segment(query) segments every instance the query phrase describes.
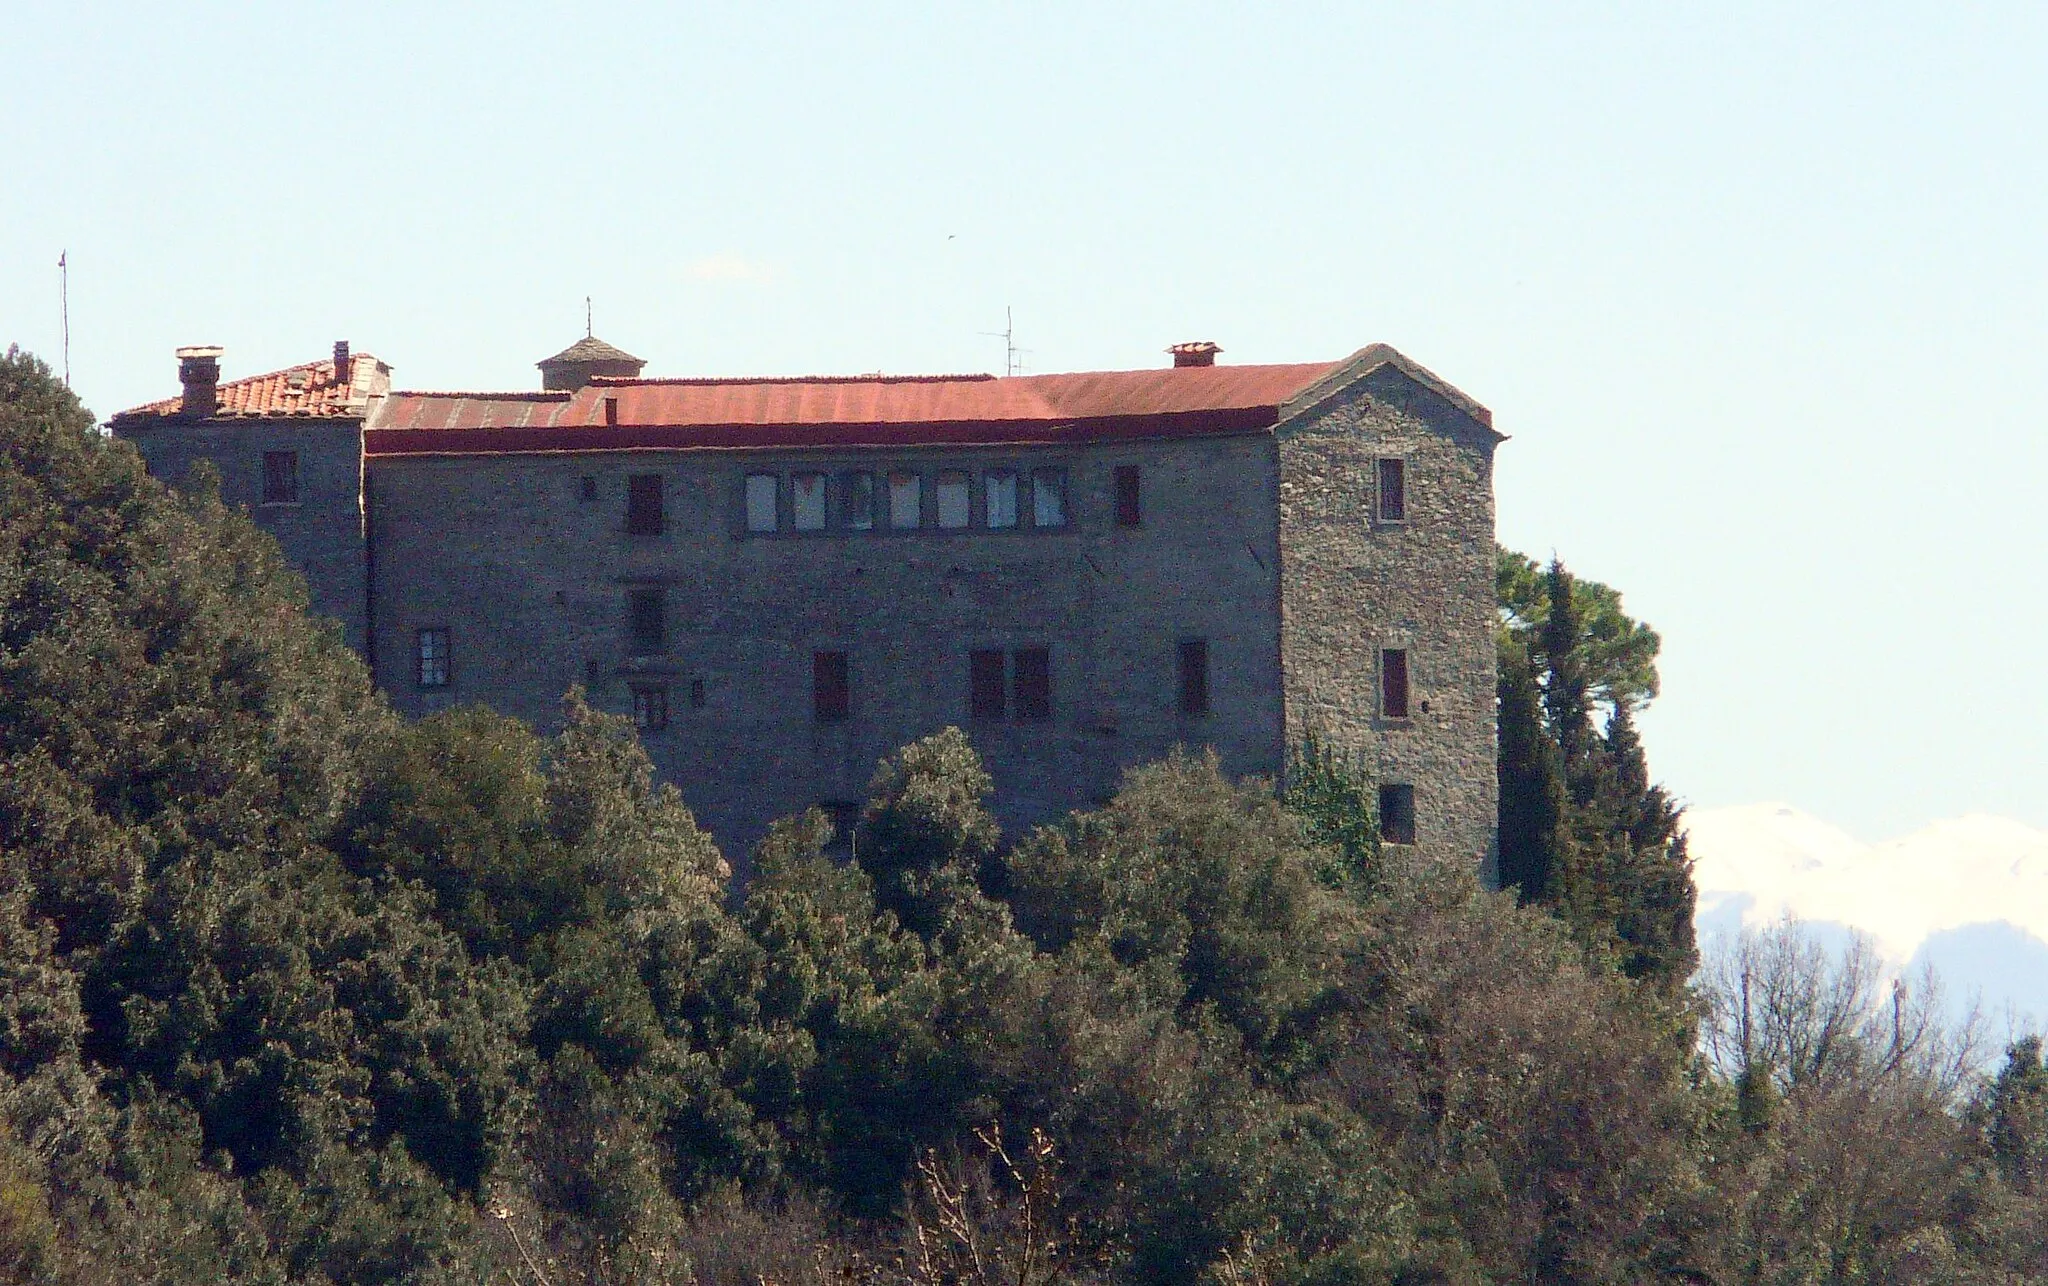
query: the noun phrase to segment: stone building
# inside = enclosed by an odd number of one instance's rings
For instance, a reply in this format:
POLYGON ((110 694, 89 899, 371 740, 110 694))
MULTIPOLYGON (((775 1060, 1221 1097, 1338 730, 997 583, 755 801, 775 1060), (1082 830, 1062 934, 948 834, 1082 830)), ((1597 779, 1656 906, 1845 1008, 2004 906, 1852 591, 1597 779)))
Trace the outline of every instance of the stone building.
POLYGON ((1278 774, 1289 744, 1314 729, 1377 775, 1386 838, 1492 873, 1496 799, 1492 454, 1500 438, 1486 409, 1391 348, 1375 344, 1335 363, 1218 365, 1215 344, 1177 345, 1161 369, 1052 375, 758 379, 643 379, 640 359, 588 337, 542 364, 542 392, 394 392, 388 365, 338 343, 332 359, 222 383, 219 348, 179 349, 182 395, 117 415, 109 425, 173 485, 202 457, 305 573, 315 610, 336 619, 396 708, 414 713, 477 700, 546 728, 571 684, 585 684, 595 705, 632 715, 658 768, 735 858, 778 816, 818 803, 841 815, 859 799, 877 760, 947 723, 966 728, 995 775, 997 812, 1011 831, 1110 795, 1122 770, 1181 745, 1213 746, 1233 774, 1278 774))

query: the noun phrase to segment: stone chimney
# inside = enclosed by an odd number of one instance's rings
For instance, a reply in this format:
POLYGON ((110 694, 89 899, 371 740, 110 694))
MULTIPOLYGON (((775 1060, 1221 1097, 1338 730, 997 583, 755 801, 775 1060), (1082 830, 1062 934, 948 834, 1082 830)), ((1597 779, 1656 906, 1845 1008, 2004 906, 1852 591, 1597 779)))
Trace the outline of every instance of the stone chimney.
POLYGON ((351 347, 348 340, 335 341, 333 352, 334 356, 334 378, 337 385, 346 386, 350 382, 352 370, 351 347))
POLYGON ((1176 368, 1187 367, 1214 367, 1216 354, 1223 350, 1216 343, 1207 341, 1174 344, 1167 351, 1173 355, 1173 364, 1176 368))
POLYGON ((180 363, 180 378, 183 389, 181 413, 187 417, 202 418, 213 416, 218 407, 219 360, 224 350, 219 346, 190 346, 177 349, 176 354, 180 363))

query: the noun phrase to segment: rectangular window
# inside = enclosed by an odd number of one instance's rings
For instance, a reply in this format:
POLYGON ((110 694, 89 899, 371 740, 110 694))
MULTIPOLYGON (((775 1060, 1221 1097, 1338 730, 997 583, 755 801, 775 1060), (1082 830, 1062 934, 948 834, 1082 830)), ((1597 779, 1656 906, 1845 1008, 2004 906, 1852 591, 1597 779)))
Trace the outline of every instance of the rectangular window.
POLYGON ((837 856, 852 856, 862 805, 856 801, 828 800, 820 803, 819 807, 825 814, 832 831, 824 851, 837 856))
POLYGON ((1142 518, 1140 473, 1137 466, 1117 466, 1114 472, 1115 506, 1115 522, 1118 527, 1131 528, 1140 526, 1142 518))
POLYGON ((447 687, 450 683, 451 665, 450 631, 446 628, 425 628, 417 631, 417 684, 423 688, 447 687))
POLYGON ((754 473, 746 476, 745 489, 746 526, 749 533, 773 533, 779 529, 778 498, 778 476, 774 474, 754 473))
POLYGON ((665 591, 659 587, 635 588, 630 591, 628 606, 630 643, 634 655, 651 655, 661 653, 665 644, 665 591))
POLYGON ((848 655, 845 651, 815 651, 813 655, 813 682, 814 716, 819 723, 846 720, 850 715, 850 683, 848 655))
POLYGON ((937 525, 942 528, 966 528, 970 521, 971 499, 970 475, 964 471, 948 470, 939 473, 936 484, 937 525))
POLYGON ((262 502, 266 504, 298 503, 299 497, 297 453, 293 451, 268 451, 263 453, 263 483, 262 502))
POLYGON ((1048 721, 1052 715, 1050 656, 1047 648, 1029 648, 1016 650, 1013 655, 1014 697, 1015 718, 1020 722, 1048 721))
POLYGON ((1015 472, 1007 470, 992 470, 985 474, 984 484, 985 490, 986 526, 992 529, 1015 528, 1018 523, 1018 480, 1015 472))
POLYGON ((855 471, 845 475, 843 482, 843 523, 847 529, 865 531, 874 528, 876 499, 875 474, 865 471, 855 471))
POLYGON ((1410 691, 1408 653, 1405 648, 1386 648, 1381 650, 1381 714, 1388 719, 1405 719, 1409 717, 1410 691))
POLYGON ((1384 458, 1377 461, 1377 517, 1384 522, 1405 521, 1405 461, 1397 458, 1384 458))
POLYGON ((794 473, 791 478, 793 528, 798 531, 821 531, 825 529, 827 508, 826 504, 827 486, 826 476, 821 473, 794 473))
POLYGON ((977 721, 1001 721, 1005 716, 1005 656, 1001 649, 973 650, 970 655, 970 717, 977 721))
POLYGON ((664 530, 663 494, 662 477, 657 474, 636 474, 629 477, 627 533, 634 536, 660 536, 664 530))
POLYGON ((1207 715, 1210 709, 1208 662, 1208 644, 1206 638, 1181 639, 1178 647, 1179 709, 1181 714, 1189 716, 1207 715))
POLYGON ((598 498, 598 486, 596 477, 591 475, 584 475, 579 478, 579 500, 586 502, 593 501, 598 498))
POLYGON ((905 471, 895 471, 888 474, 890 527, 901 530, 916 529, 921 525, 921 479, 918 473, 905 471))
POLYGON ((706 690, 705 681, 701 676, 691 679, 689 690, 689 704, 692 709, 702 709, 706 704, 706 690))
POLYGON ((1042 468, 1031 471, 1033 526, 1040 528, 1057 528, 1066 525, 1065 482, 1065 471, 1057 468, 1042 468))
POLYGON ((1416 843, 1416 828, 1414 806, 1414 786, 1405 784, 1380 785, 1378 792, 1378 807, 1381 839, 1384 843, 1410 845, 1416 843))
POLYGON ((658 732, 668 727, 668 690, 664 687, 647 687, 637 686, 632 689, 634 726, 642 732, 658 732))

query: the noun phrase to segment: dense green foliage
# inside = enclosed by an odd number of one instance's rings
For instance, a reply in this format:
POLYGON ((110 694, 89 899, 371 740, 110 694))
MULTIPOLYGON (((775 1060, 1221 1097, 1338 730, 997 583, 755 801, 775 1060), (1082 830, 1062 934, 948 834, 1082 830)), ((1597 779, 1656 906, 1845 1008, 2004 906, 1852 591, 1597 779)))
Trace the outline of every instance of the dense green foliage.
POLYGON ((1654 689, 1654 641, 1595 586, 1580 617, 1559 567, 1504 625, 1503 772, 1531 785, 1513 851, 1524 899, 1482 891, 1467 873, 1387 864, 1374 835, 1371 782, 1315 743, 1299 748, 1283 795, 1186 754, 1134 771, 1105 806, 1022 836, 1002 836, 985 808, 989 778, 964 735, 947 729, 880 764, 847 862, 820 813, 785 819, 758 848, 746 890, 620 721, 569 695, 550 735, 475 708, 408 723, 390 714, 334 634, 302 619, 300 589, 249 521, 210 498, 167 494, 28 357, 0 360, 0 1282, 1247 1282, 2024 1281, 2048 1269, 2048 1080, 2038 1043, 2016 1044, 1998 1078, 1974 1091, 1938 1041, 1883 1028, 1864 985, 1820 986, 1809 956, 1760 950, 1733 987, 1681 988, 1692 950, 1672 918, 1691 895, 1667 797, 1649 785, 1628 711, 1654 689), (1787 1010, 1750 1031, 1756 994, 1840 996, 1828 1013, 1787 1010))

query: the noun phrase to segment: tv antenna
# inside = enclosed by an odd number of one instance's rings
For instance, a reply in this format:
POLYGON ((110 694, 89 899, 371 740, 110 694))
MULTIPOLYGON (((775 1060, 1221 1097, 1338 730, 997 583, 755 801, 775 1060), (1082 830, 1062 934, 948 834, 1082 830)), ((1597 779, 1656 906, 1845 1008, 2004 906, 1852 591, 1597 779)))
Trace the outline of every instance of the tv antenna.
POLYGON ((68 293, 68 250, 60 251, 59 267, 60 271, 60 312, 62 357, 65 387, 70 388, 71 376, 69 358, 68 293))
POLYGON ((1014 322, 1011 308, 1006 305, 1006 329, 1001 332, 979 332, 988 337, 1002 338, 1005 342, 1005 376, 1012 376, 1020 374, 1022 369, 1021 355, 1024 350, 1019 349, 1014 341, 1014 322))

